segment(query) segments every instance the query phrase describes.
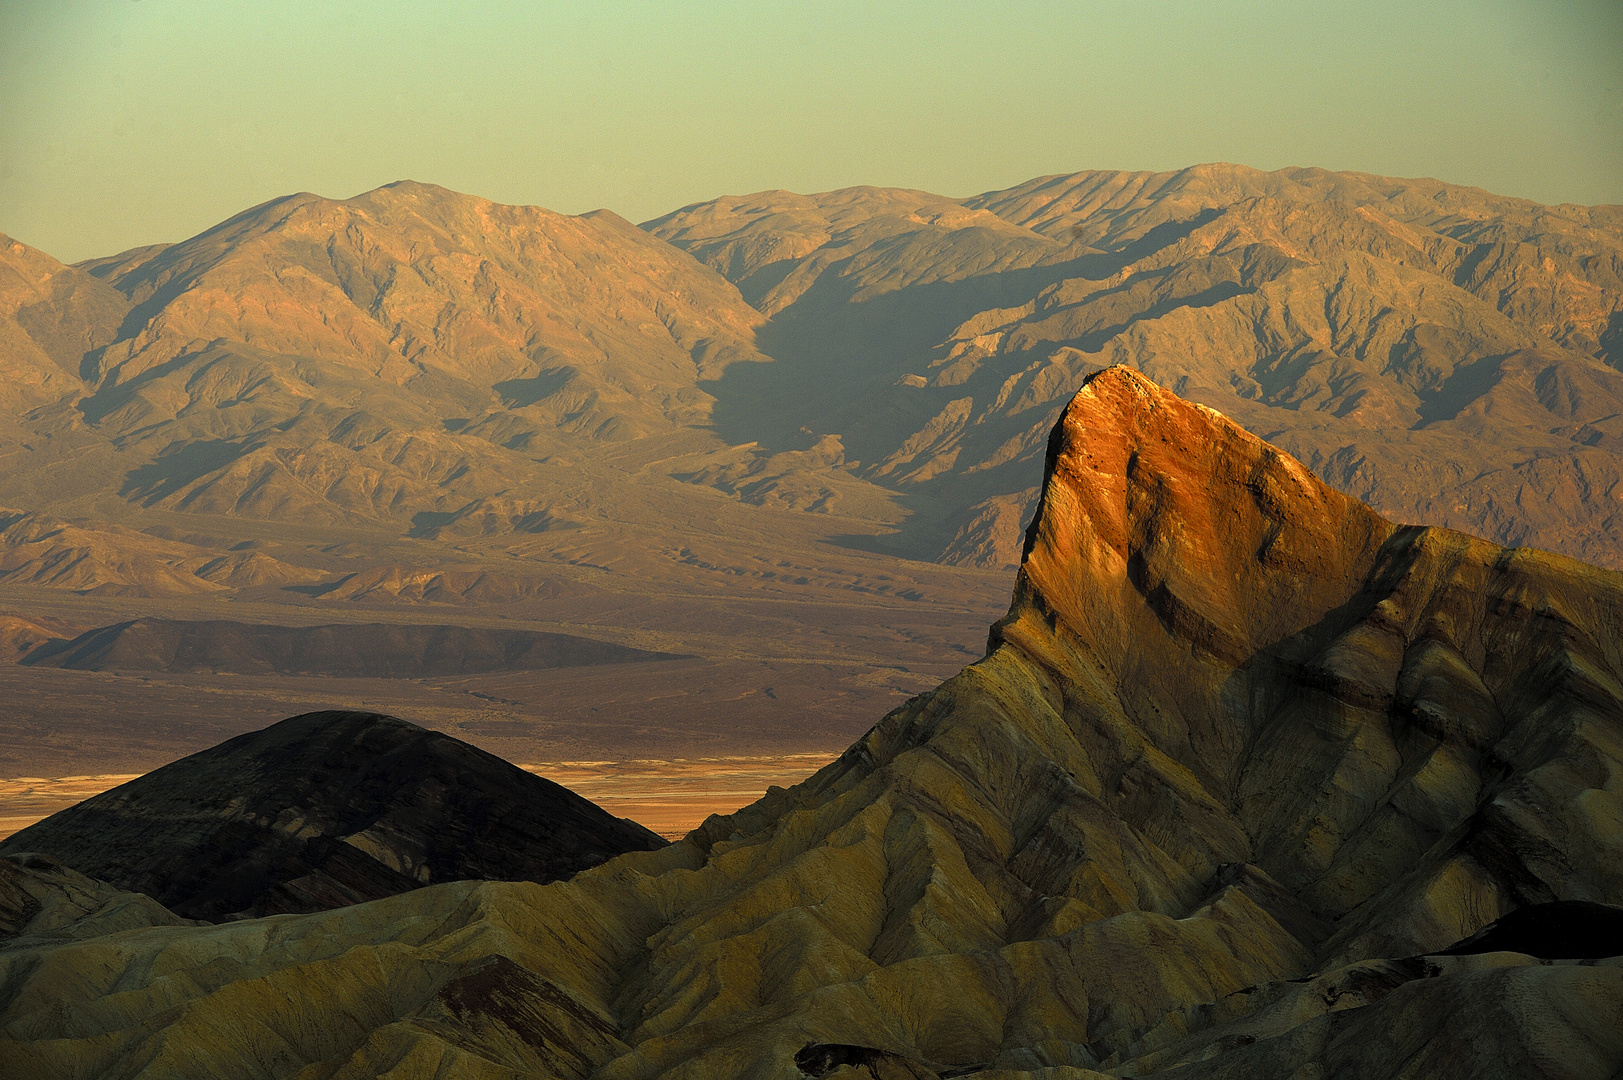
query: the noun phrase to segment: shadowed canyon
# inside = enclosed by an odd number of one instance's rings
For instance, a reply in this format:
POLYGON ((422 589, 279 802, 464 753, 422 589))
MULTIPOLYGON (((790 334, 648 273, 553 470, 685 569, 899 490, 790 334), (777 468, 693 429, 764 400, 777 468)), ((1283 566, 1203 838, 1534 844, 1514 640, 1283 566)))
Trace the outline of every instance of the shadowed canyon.
POLYGON ((0 1061, 28 1076, 507 1077, 712 1077, 1084 1080, 1100 1077, 1614 1077, 1623 1059, 1623 575, 1564 556, 1386 519, 1216 410, 1180 397, 1126 365, 1088 374, 1044 442, 1042 482, 1008 605, 975 663, 890 712, 821 772, 664 845, 577 804, 572 826, 626 852, 549 884, 553 871, 475 866, 471 881, 433 845, 439 812, 473 861, 512 857, 511 838, 532 826, 508 793, 542 783, 473 748, 385 717, 350 713, 297 717, 136 780, 11 838, 0 861, 0 1061), (240 893, 185 918, 131 886, 188 888, 151 872, 213 853, 231 833, 253 834, 245 880, 278 898, 392 864, 395 895, 330 909, 235 920, 240 893), (274 771, 302 754, 331 775, 375 776, 335 802, 332 783, 274 771), (323 855, 277 883, 270 849, 323 855))
POLYGON ((985 627, 1003 607, 1054 419, 1089 372, 1123 362, 1291 452, 1328 483, 1391 516, 1622 568, 1623 210, 1542 205, 1427 180, 1208 164, 1174 173, 1078 173, 961 200, 897 189, 762 193, 689 206, 638 228, 606 211, 571 217, 403 181, 344 201, 297 194, 250 209, 191 239, 67 266, 17 241, 0 242, 0 644, 0 679, 14 718, 0 743, 0 777, 56 778, 139 772, 293 713, 325 708, 397 712, 523 763, 835 754, 874 718, 979 656, 985 627), (432 628, 461 628, 460 650, 510 634, 564 634, 642 658, 621 664, 522 669, 445 655, 441 671, 402 679, 432 628), (181 626, 253 626, 183 664, 137 659, 132 638, 96 662, 63 661, 67 643, 134 623, 125 636, 181 626), (375 648, 340 669, 296 671, 266 659, 267 640, 341 625, 374 635, 375 648))

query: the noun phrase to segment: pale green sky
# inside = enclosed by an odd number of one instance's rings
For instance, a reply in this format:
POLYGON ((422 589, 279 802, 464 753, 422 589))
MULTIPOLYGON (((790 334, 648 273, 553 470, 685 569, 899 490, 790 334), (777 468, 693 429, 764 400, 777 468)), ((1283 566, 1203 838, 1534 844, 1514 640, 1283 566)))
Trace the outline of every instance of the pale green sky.
POLYGON ((1218 159, 1267 168, 1303 165, 1445 179, 1548 202, 1623 203, 1623 3, 1618 0, 1174 0, 1127 2, 615 2, 471 4, 362 0, 0 0, 0 230, 70 261, 189 236, 248 206, 298 189, 343 198, 402 177, 571 213, 605 206, 637 221, 716 195, 779 187, 808 192, 867 182, 964 196, 1043 174, 1094 168, 1167 169, 1218 159))

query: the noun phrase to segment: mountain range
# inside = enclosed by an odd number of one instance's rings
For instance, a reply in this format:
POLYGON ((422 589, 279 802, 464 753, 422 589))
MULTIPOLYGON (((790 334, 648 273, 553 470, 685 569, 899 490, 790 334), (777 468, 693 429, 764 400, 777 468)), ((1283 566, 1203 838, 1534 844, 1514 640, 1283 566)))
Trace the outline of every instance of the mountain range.
POLYGON ((1088 375, 1044 443, 1042 483, 1007 613, 992 626, 984 657, 886 716, 818 774, 654 850, 632 851, 556 883, 451 881, 336 910, 200 926, 38 853, 0 858, 0 1059, 31 1076, 502 1077, 1093 1080, 1103 1077, 1612 1077, 1623 1064, 1623 789, 1623 576, 1548 552, 1504 548, 1449 529, 1392 523, 1214 409, 1181 398, 1126 365, 1088 375))
MULTIPOLYGON (((1011 567, 1034 460, 1062 404, 1089 371, 1124 362, 1289 449, 1332 484, 1397 516, 1621 566, 1618 460, 1623 404, 1623 207, 1548 207, 1445 184, 1296 168, 1273 173, 1213 164, 1167 174, 1078 173, 961 200, 897 189, 856 188, 807 197, 777 191, 690 206, 638 228, 604 210, 573 218, 402 182, 342 202, 297 194, 253 208, 187 241, 67 266, 14 241, 0 247, 0 337, 11 431, 4 498, 21 510, 140 520, 140 510, 368 527, 429 537, 568 531, 645 479, 717 489, 749 504, 853 516, 906 556, 1011 567)), ((10 576, 40 578, 25 561, 10 576)))
POLYGON ((720 197, 636 226, 604 211, 572 217, 402 181, 343 201, 299 193, 254 207, 192 238, 67 266, 14 240, 0 241, 0 642, 30 667, 0 671, 22 721, 0 741, 8 776, 130 772, 253 727, 176 726, 204 689, 259 700, 264 641, 328 626, 395 626, 343 669, 350 683, 306 683, 275 715, 321 708, 405 711, 517 760, 736 752, 732 739, 762 739, 747 752, 836 752, 879 714, 975 658, 1019 558, 1050 428, 1084 377, 1121 362, 1290 452, 1333 487, 1392 517, 1623 569, 1623 208, 1542 205, 1442 183, 1297 168, 1268 173, 1220 163, 1168 173, 1091 172, 1049 177, 964 199, 882 188, 720 197), (490 632, 553 633, 687 660, 562 670, 578 690, 561 706, 557 682, 497 680, 482 659, 447 655, 439 670, 487 673, 446 690, 401 677, 427 628, 457 625, 457 650, 490 632), (147 626, 259 625, 184 670, 107 655, 94 673, 46 665, 76 638, 134 622, 147 626), (86 730, 84 694, 104 695, 121 724, 86 730), (677 664, 703 693, 671 695, 677 664))

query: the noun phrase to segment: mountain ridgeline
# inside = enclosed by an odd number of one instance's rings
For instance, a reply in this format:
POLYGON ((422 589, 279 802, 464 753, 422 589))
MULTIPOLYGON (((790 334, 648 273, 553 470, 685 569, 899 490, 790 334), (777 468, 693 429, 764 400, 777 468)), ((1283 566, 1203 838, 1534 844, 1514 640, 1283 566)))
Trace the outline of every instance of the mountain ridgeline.
POLYGON ((1393 524, 1222 415, 1119 365, 1088 377, 1045 442, 1045 474, 1008 613, 993 626, 985 658, 888 715, 822 772, 656 850, 629 853, 556 884, 450 882, 339 910, 206 927, 185 926, 153 903, 19 854, 10 866, 21 899, 1 912, 17 932, 0 955, 0 1057, 32 1076, 247 1073, 304 1080, 370 1077, 979 1077, 989 1080, 1176 1078, 1612 1077, 1623 1064, 1623 843, 1623 576, 1546 552, 1504 548, 1443 528, 1393 524))
POLYGON ((251 532, 284 522, 453 545, 475 564, 504 544, 542 552, 587 546, 627 508, 657 536, 679 521, 711 521, 717 491, 746 506, 814 515, 793 527, 911 557, 995 568, 1015 566, 1047 433, 1082 377, 1122 362, 1289 450, 1329 483, 1389 515, 1623 568, 1623 208, 1546 206, 1426 180, 1208 164, 1170 174, 1079 172, 961 200, 890 188, 722 197, 635 227, 605 211, 574 218, 403 182, 339 202, 301 193, 255 207, 192 239, 67 267, 17 242, 0 243, 0 446, 9 464, 0 487, 0 581, 168 594, 303 583, 328 571, 317 547, 277 534, 273 551, 181 546, 179 520, 230 521, 251 532))

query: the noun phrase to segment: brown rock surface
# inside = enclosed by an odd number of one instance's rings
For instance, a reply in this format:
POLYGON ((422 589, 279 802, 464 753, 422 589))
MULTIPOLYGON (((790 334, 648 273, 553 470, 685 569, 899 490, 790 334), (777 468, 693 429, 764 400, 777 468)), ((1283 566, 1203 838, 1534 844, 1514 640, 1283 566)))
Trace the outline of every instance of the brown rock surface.
POLYGON ((1623 578, 1555 555, 1504 549, 1447 530, 1393 526, 1230 421, 1119 366, 1094 376, 1072 400, 1049 442, 1048 473, 1009 613, 994 628, 987 657, 886 717, 835 764, 658 852, 632 853, 557 885, 454 883, 335 912, 206 928, 160 927, 0 950, 0 1051, 37 1075, 202 1075, 226 1062, 282 1077, 632 1077, 949 1075, 985 1077, 1612 1076, 1623 1063, 1623 969, 1613 957, 1542 961, 1524 954, 1436 955, 1506 913, 1555 901, 1623 902, 1623 578))
POLYGON ((0 857, 0 944, 9 945, 80 939, 144 927, 194 925, 192 921, 179 918, 146 895, 120 890, 70 869, 48 855, 25 853, 0 857))

